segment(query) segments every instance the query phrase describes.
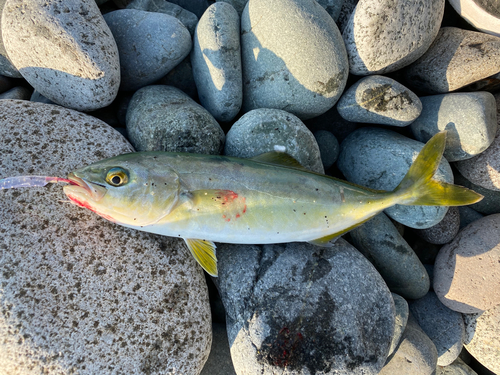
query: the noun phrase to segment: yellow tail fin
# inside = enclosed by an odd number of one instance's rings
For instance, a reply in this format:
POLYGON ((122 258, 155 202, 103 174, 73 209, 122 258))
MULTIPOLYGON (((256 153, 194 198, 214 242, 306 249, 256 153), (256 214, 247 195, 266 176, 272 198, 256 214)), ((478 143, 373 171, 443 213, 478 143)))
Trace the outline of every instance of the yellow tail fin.
POLYGON ((432 137, 420 152, 416 159, 403 179, 394 192, 402 197, 402 201, 397 203, 405 205, 455 206, 461 206, 475 203, 481 200, 483 196, 469 189, 463 187, 434 180, 432 178, 437 170, 445 147, 446 137, 446 132, 440 132, 432 137))

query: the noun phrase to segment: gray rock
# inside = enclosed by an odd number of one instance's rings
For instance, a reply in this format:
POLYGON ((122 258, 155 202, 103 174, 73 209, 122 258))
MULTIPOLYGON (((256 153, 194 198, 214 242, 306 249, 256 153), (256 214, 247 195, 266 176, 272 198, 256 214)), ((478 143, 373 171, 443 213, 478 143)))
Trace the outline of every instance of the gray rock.
POLYGON ((406 126, 414 121, 420 114, 422 110, 422 104, 417 96, 407 88, 391 78, 376 75, 363 78, 346 90, 337 104, 337 108, 341 116, 348 121, 367 123, 382 124, 401 127, 406 126))
POLYGON ((425 229, 417 229, 416 232, 421 238, 430 243, 439 245, 448 243, 454 239, 458 232, 460 227, 460 216, 458 207, 450 207, 444 218, 437 224, 429 228, 425 229))
POLYGON ((500 38, 482 33, 451 27, 443 27, 430 47, 424 55, 406 69, 404 73, 408 82, 414 87, 420 90, 431 94, 444 93, 457 90, 462 87, 498 73, 500 69, 500 38))
POLYGON ((468 0, 449 0, 450 3, 457 13, 473 26, 477 29, 489 34, 495 35, 500 37, 500 14, 498 6, 498 3, 486 1, 468 0))
POLYGON ((464 320, 466 333, 465 346, 468 352, 484 366, 495 374, 500 373, 500 366, 498 349, 500 342, 500 304, 480 314, 464 314, 464 320))
POLYGON ((483 200, 469 206, 467 206, 484 215, 488 215, 493 214, 500 213, 500 192, 487 189, 479 186, 472 183, 464 177, 459 173, 455 173, 455 180, 457 184, 468 188, 482 195, 483 195, 483 200))
POLYGON ((194 41, 194 45, 191 55, 191 61, 193 69, 193 74, 196 84, 201 104, 213 115, 216 120, 225 122, 230 121, 237 115, 241 108, 243 98, 240 35, 240 27, 239 16, 232 6, 221 1, 210 6, 201 18, 197 26, 194 41))
POLYGON ((348 23, 351 16, 355 9, 358 2, 358 0, 343 0, 342 3, 343 3, 340 12, 338 20, 336 21, 340 31, 343 33, 344 30, 348 23))
POLYGON ((389 352, 389 356, 392 354, 399 344, 404 331, 406 327, 409 315, 409 309, 407 301, 402 297, 394 293, 392 293, 393 298, 395 306, 395 326, 393 338, 389 352))
POLYGON ((169 2, 176 4, 195 14, 198 18, 202 18, 201 17, 206 10, 208 8, 209 4, 207 0, 169 0, 169 2))
MULTIPOLYGON (((407 172, 411 164, 425 144, 408 138, 389 130, 376 128, 361 128, 352 133, 342 142, 340 155, 337 164, 348 181, 374 189, 391 191, 396 188, 407 172)), ((427 206, 407 206, 397 205, 383 211, 391 218, 409 227, 420 229, 431 227, 443 219, 447 211, 447 207, 427 206)), ((434 179, 453 184, 453 177, 451 168, 446 160, 443 158, 434 179)))
POLYGON ((192 46, 191 36, 185 26, 176 18, 163 13, 157 13, 131 9, 122 9, 105 14, 104 17, 116 41, 120 55, 121 79, 120 89, 127 91, 134 91, 158 80, 164 76, 188 55, 192 46))
POLYGON ((243 107, 245 112, 258 108, 274 108, 288 111, 303 119, 315 117, 325 112, 335 104, 343 91, 348 75, 348 64, 346 51, 336 24, 327 12, 314 0, 250 0, 243 12, 241 20, 241 38, 244 92, 243 107))
POLYGON ((389 358, 387 362, 378 375, 393 375, 397 374, 412 375, 433 375, 436 368, 437 360, 437 351, 435 345, 431 340, 422 330, 415 321, 411 313, 400 343, 397 349, 389 358))
POLYGON ((417 299, 422 297, 428 292, 430 284, 429 278, 425 269, 413 250, 399 233, 391 221, 382 213, 362 225, 352 230, 350 233, 354 246, 365 255, 365 256, 377 269, 381 275, 391 291, 409 299, 417 299))
POLYGON ((485 216, 481 214, 468 206, 460 206, 462 207, 458 207, 459 211, 460 219, 460 229, 464 228, 466 226, 474 221, 479 219, 485 216))
POLYGON ((57 104, 55 103, 49 99, 48 99, 35 90, 32 94, 30 98, 30 101, 43 103, 50 104, 57 104))
POLYGON ((175 67, 165 76, 159 80, 157 84, 173 86, 179 89, 191 97, 192 99, 197 100, 198 96, 196 85, 194 80, 190 56, 189 56, 180 63, 175 67))
POLYGON ((360 0, 357 5, 342 33, 349 58, 350 72, 357 75, 379 74, 392 72, 410 64, 422 56, 429 47, 437 34, 443 17, 445 0, 427 0, 409 3, 403 0, 386 0, 374 2, 370 0, 360 0))
POLYGON ((0 99, 13 99, 26 100, 30 100, 31 94, 31 90, 25 87, 21 86, 18 86, 0 94, 0 99))
MULTIPOLYGON (((22 78, 22 76, 17 69, 13 66, 8 57, 7 52, 5 48, 2 36, 1 27, 1 16, 0 19, 0 75, 12 78, 22 78)), ((3 12, 3 9, 7 0, 0 0, 0 16, 3 12)))
POLYGON ((299 118, 285 111, 274 109, 266 109, 262 108, 248 112, 235 122, 227 134, 224 155, 248 158, 272 151, 285 152, 293 157, 305 167, 316 172, 324 173, 319 147, 312 133, 299 118))
POLYGON ((437 367, 435 375, 479 375, 473 370, 459 357, 453 363, 449 365, 444 367, 438 365, 437 367))
POLYGON ((461 314, 448 308, 441 303, 434 292, 430 292, 425 296, 415 301, 410 301, 409 304, 410 311, 417 321, 419 325, 434 343, 436 347, 438 355, 437 365, 441 366, 447 366, 456 360, 462 349, 465 336, 464 325, 463 319, 461 314))
POLYGON ((319 116, 309 120, 303 121, 306 125, 312 132, 316 132, 321 130, 325 130, 330 132, 336 137, 339 142, 341 142, 352 132, 358 128, 357 124, 346 120, 342 118, 339 114, 337 110, 337 106, 335 106, 323 114, 319 116))
POLYGON ((170 86, 157 85, 144 87, 134 94, 128 108, 126 120, 127 130, 130 141, 138 151, 152 151, 187 152, 207 154, 221 154, 224 144, 224 133, 215 119, 201 106, 180 90, 170 86))
POLYGON ((231 358, 226 327, 225 328, 225 323, 213 323, 212 327, 213 329, 213 337, 211 351, 206 363, 201 372, 200 375, 236 375, 231 358))
POLYGON ((10 89, 14 86, 14 80, 13 80, 9 77, 4 76, 0 75, 0 93, 2 93, 10 89))
POLYGON ((120 67, 117 47, 115 41, 94 0, 68 0, 63 3, 59 2, 16 0, 7 0, 2 16, 2 32, 5 48, 12 63, 33 87, 44 96, 61 105, 83 111, 89 111, 109 105, 116 96, 120 82, 120 67))
POLYGON ((331 248, 321 248, 305 243, 258 246, 218 245, 219 278, 215 280, 226 308, 229 341, 233 363, 238 374, 365 374, 377 374, 387 356, 394 330, 394 306, 392 296, 380 276, 369 262, 343 239, 339 239, 331 248))
POLYGON ((500 256, 500 214, 495 214, 476 220, 460 231, 454 240, 441 248, 434 265, 434 289, 441 302, 449 308, 462 313, 475 313, 484 311, 492 308, 500 303, 500 264, 498 260, 500 256))
POLYGON ((447 140, 444 155, 449 162, 468 159, 481 153, 488 148, 493 141, 497 132, 496 105, 495 99, 491 93, 485 92, 473 92, 469 93, 454 93, 421 97, 423 111, 419 118, 410 125, 413 134, 418 141, 426 143, 433 135, 441 131, 447 131, 447 140))
POLYGON ((176 18, 188 29, 191 35, 194 35, 195 29, 198 22, 198 17, 193 13, 187 10, 176 4, 167 1, 149 0, 134 0, 129 4, 127 5, 126 9, 133 9, 167 14, 176 18))
MULTIPOLYGON (((65 198, 60 185, 52 184, 44 188, 0 190, 0 247, 2 251, 0 274, 3 307, 0 311, 1 370, 2 374, 102 374, 118 371, 128 374, 151 373, 198 374, 208 355, 211 338, 211 319, 205 280, 202 272, 181 242, 175 239, 155 236, 117 226, 106 221, 89 211, 60 201, 65 198)), ((32 174, 64 177, 69 172, 85 164, 133 150, 129 143, 118 133, 100 120, 59 106, 16 100, 1 100, 0 105, 0 177, 32 174)))
POLYGON ((318 3, 325 9, 335 22, 338 20, 344 3, 344 0, 317 0, 318 3))
POLYGON ((242 12, 248 1, 249 0, 216 0, 216 2, 225 2, 232 5, 239 15, 241 16, 242 12))
POLYGON ((318 130, 313 134, 318 144, 323 165, 324 169, 326 170, 333 166, 338 157, 340 149, 339 143, 336 138, 331 132, 324 130, 318 130))

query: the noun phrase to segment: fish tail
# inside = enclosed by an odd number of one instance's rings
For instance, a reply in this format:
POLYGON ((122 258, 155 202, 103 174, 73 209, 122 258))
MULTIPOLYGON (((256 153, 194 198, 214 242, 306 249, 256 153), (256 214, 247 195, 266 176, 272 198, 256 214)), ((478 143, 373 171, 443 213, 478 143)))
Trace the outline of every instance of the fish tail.
POLYGON ((439 181, 432 179, 437 170, 444 151, 446 140, 446 132, 440 132, 432 137, 423 148, 405 176, 394 192, 400 197, 398 204, 409 205, 450 206, 461 206, 475 203, 481 200, 483 196, 467 188, 439 181))

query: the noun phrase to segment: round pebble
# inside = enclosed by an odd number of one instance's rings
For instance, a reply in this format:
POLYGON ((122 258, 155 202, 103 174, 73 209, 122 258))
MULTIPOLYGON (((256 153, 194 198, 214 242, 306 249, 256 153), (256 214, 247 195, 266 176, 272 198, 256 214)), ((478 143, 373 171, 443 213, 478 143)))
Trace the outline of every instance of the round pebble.
POLYGON ((453 241, 442 247, 437 257, 434 267, 434 289, 441 302, 449 308, 462 313, 475 313, 484 311, 492 308, 500 303, 500 214, 495 214, 476 220, 460 231, 453 241))
POLYGON ((224 133, 217 121, 201 106, 180 90, 170 86, 156 85, 142 88, 133 95, 128 108, 126 118, 127 133, 131 142, 138 151, 153 151, 188 152, 206 154, 221 154, 224 144, 224 133))
POLYGON ((240 37, 240 27, 239 16, 232 6, 221 1, 210 6, 201 18, 197 26, 194 38, 194 46, 191 55, 191 61, 193 69, 193 74, 197 87, 200 103, 219 121, 229 122, 237 115, 241 108, 243 97, 241 60, 240 37))
POLYGON ((327 111, 336 103, 346 84, 349 68, 344 44, 340 33, 335 23, 328 13, 314 0, 250 0, 243 12, 241 20, 241 39, 244 93, 243 98, 243 108, 245 112, 259 108, 273 108, 285 110, 303 119, 315 117, 327 111))
POLYGON ((246 158, 254 157, 260 154, 272 151, 284 152, 292 156, 305 167, 315 172, 324 173, 323 165, 321 159, 320 150, 314 136, 299 118, 285 111, 274 109, 256 109, 245 114, 233 125, 227 134, 224 155, 246 158))
POLYGON ((326 170, 333 166, 339 155, 340 147, 336 137, 330 132, 326 130, 319 130, 313 133, 313 134, 318 144, 324 169, 326 170))
POLYGON ((45 97, 61 105, 83 111, 89 111, 107 106, 113 101, 117 94, 120 82, 120 63, 115 41, 94 0, 67 0, 63 2, 48 2, 40 0, 31 1, 25 0, 7 0, 2 14, 2 33, 4 44, 10 60, 28 82, 45 97))
POLYGON ((427 0, 410 3, 403 0, 381 0, 376 2, 369 0, 360 0, 357 5, 342 33, 349 58, 350 72, 357 75, 380 74, 395 71, 417 60, 428 49, 438 32, 443 16, 445 0, 427 0))
POLYGON ((448 211, 442 221, 435 225, 429 228, 425 229, 417 229, 416 232, 421 238, 430 243, 439 245, 448 243, 454 239, 458 232, 460 227, 460 216, 458 207, 450 207, 448 211))
POLYGON ((177 18, 163 13, 149 12, 133 9, 123 9, 104 14, 104 17, 117 43, 120 58, 121 76, 120 90, 134 91, 149 84, 153 83, 164 76, 188 55, 192 46, 191 36, 187 29, 177 18))
POLYGON ((357 122, 389 125, 401 127, 406 126, 413 122, 420 114, 422 110, 422 105, 418 97, 412 92, 391 78, 375 75, 361 79, 345 91, 337 104, 337 108, 341 116, 348 121, 357 122))

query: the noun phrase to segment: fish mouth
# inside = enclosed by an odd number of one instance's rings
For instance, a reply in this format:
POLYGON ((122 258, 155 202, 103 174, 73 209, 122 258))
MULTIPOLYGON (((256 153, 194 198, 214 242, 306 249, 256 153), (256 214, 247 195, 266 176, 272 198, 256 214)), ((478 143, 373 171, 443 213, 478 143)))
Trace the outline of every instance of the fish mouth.
POLYGON ((73 172, 68 175, 68 180, 71 181, 71 184, 64 187, 64 191, 68 196, 77 194, 80 195, 95 202, 99 201, 104 197, 107 192, 107 190, 105 186, 87 181, 86 180, 76 176, 73 172))

